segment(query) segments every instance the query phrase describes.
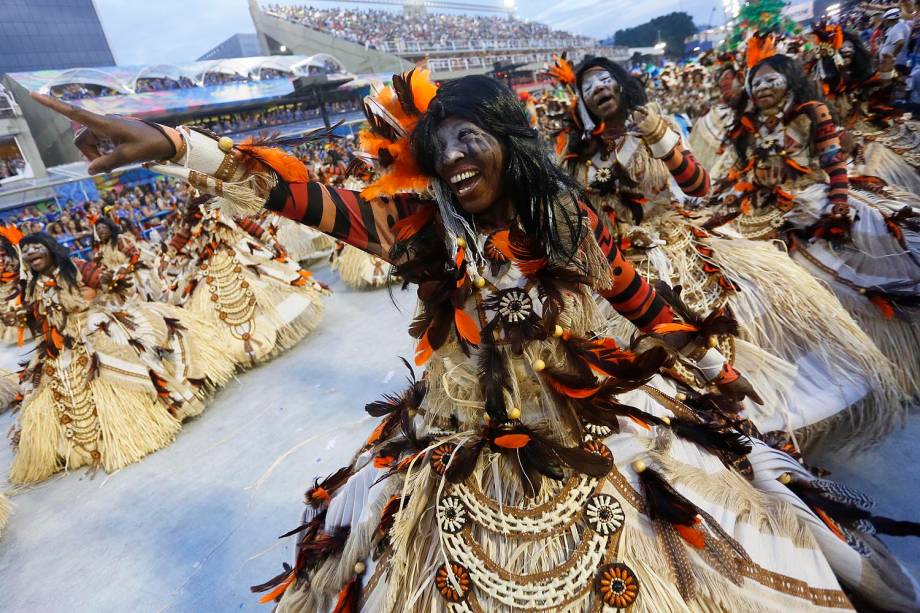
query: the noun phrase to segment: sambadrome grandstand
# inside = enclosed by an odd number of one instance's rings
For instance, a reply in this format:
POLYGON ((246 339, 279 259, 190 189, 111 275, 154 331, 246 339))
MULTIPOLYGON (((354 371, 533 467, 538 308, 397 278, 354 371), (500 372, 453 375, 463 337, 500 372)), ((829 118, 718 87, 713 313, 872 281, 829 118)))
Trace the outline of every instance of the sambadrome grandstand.
POLYGON ((343 121, 339 130, 350 132, 361 119, 360 102, 372 84, 386 82, 394 72, 425 65, 439 82, 474 73, 490 73, 519 88, 533 86, 553 54, 565 51, 576 61, 589 52, 625 62, 632 50, 599 45, 589 38, 558 31, 546 25, 517 19, 501 6, 450 1, 358 0, 326 8, 264 4, 249 0, 249 8, 261 48, 262 56, 193 62, 185 65, 108 66, 4 74, 0 95, 0 222, 16 210, 64 211, 82 203, 99 202, 145 182, 154 185, 158 178, 144 168, 129 169, 114 176, 88 177, 82 156, 71 143, 75 126, 32 101, 30 92, 49 94, 96 112, 124 114, 172 124, 194 124, 240 138, 265 131, 292 134, 343 121))

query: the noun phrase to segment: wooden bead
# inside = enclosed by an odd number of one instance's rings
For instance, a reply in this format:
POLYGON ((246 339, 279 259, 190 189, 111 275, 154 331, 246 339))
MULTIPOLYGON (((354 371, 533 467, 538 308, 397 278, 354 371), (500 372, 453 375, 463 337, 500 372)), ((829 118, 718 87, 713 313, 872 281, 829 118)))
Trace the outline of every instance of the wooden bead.
POLYGON ((533 362, 533 367, 534 371, 538 372, 543 371, 546 367, 545 363, 542 359, 538 359, 533 362))
POLYGON ((513 407, 508 410, 507 414, 509 419, 516 420, 521 417, 521 411, 518 407, 513 407))
POLYGON ((667 416, 663 416, 659 419, 666 425, 670 425, 671 423, 671 419, 667 416))
POLYGON ((682 392, 678 392, 675 396, 675 398, 679 401, 683 402, 687 399, 687 395, 686 394, 682 392))
POLYGON ((357 561, 354 566, 354 570, 355 574, 360 575, 362 575, 366 570, 366 564, 362 561, 357 561))
POLYGON ((708 337, 708 345, 710 348, 714 348, 718 346, 718 339, 715 335, 708 337))
POLYGON ((554 329, 554 336, 559 337, 560 337, 564 334, 564 330, 560 325, 556 325, 554 329))
POLYGON ((486 280, 482 277, 479 277, 475 279, 474 283, 475 287, 480 289, 484 288, 486 284, 486 280))
POLYGON ((643 460, 637 460, 632 463, 632 466, 636 473, 642 473, 648 468, 646 464, 643 460))
POLYGON ((458 238, 456 241, 456 245, 460 248, 464 248, 466 245, 466 240, 462 238, 458 238))
POLYGON ((779 476, 778 480, 781 484, 785 485, 789 485, 792 481, 792 475, 788 472, 784 472, 779 476))
POLYGON ((230 137, 222 136, 218 141, 218 146, 221 151, 225 153, 229 153, 232 149, 234 145, 234 141, 230 137))
POLYGON ((488 413, 484 413, 483 416, 483 421, 486 425, 487 424, 491 423, 491 418, 489 414, 488 413))

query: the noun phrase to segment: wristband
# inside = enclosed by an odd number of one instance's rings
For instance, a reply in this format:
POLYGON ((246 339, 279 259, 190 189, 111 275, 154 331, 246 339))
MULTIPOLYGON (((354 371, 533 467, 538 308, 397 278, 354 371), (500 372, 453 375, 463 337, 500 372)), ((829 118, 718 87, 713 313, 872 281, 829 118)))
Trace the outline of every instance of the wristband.
POLYGON ((680 137, 672 129, 667 129, 663 137, 655 143, 648 144, 650 150, 653 156, 657 159, 661 159, 670 154, 680 141, 680 137))

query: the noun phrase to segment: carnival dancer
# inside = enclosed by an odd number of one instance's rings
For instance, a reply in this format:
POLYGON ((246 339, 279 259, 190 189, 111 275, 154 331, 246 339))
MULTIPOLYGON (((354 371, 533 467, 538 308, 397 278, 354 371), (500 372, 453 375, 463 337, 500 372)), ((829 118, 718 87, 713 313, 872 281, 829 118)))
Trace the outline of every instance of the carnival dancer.
POLYGON ((26 311, 23 305, 23 291, 25 279, 25 275, 22 270, 21 255, 19 249, 19 242, 22 237, 21 231, 14 226, 0 227, 0 337, 5 342, 22 346, 26 338, 30 336, 26 319, 26 311))
MULTIPOLYGON (((699 227, 697 215, 681 208, 676 199, 707 194, 708 178, 676 133, 648 104, 643 86, 612 61, 595 57, 572 71, 581 123, 572 129, 563 165, 587 191, 590 203, 610 229, 627 259, 645 276, 682 289, 679 300, 701 314, 726 307, 739 322, 742 341, 729 351, 766 400, 763 407, 746 402, 747 415, 762 431, 786 431, 796 445, 817 444, 833 429, 835 445, 851 440, 863 443, 875 440, 903 415, 907 399, 898 387, 892 365, 842 307, 836 297, 800 267, 790 265, 787 256, 769 244, 714 236, 699 227)), ((618 336, 631 334, 619 317, 618 336)))
POLYGON ((733 110, 735 103, 742 90, 744 77, 743 72, 730 54, 719 57, 719 63, 713 68, 712 75, 718 89, 718 97, 710 106, 709 110, 695 121, 688 142, 689 147, 697 161, 704 167, 708 169, 713 177, 722 177, 727 169, 722 169, 721 162, 725 157, 728 133, 734 120, 733 110))
POLYGON ((190 202, 178 215, 166 257, 174 269, 172 273, 173 301, 207 321, 211 330, 220 340, 225 352, 238 366, 247 367, 266 360, 292 347, 318 325, 324 312, 323 298, 329 291, 313 279, 310 273, 285 256, 283 248, 250 217, 237 216, 243 227, 234 220, 231 213, 199 198, 190 202))
POLYGON ((898 73, 892 69, 885 72, 875 69, 872 56, 857 34, 838 25, 819 24, 815 26, 814 33, 818 42, 818 59, 814 64, 814 76, 822 86, 828 105, 836 115, 836 120, 842 129, 841 146, 854 159, 849 173, 880 178, 893 187, 898 187, 915 194, 920 193, 920 122, 904 119, 892 104, 898 73))
POLYGON ((901 385, 910 395, 920 394, 920 311, 917 307, 920 288, 920 228, 917 223, 920 198, 859 178, 849 178, 837 130, 828 107, 818 99, 814 84, 805 77, 798 62, 784 55, 775 55, 762 60, 748 74, 745 91, 732 133, 735 161, 733 169, 719 186, 717 198, 719 205, 708 226, 749 239, 760 240, 784 239, 795 262, 831 287, 834 293, 887 357, 895 363, 901 385))
POLYGON ((92 260, 99 269, 102 276, 102 291, 105 297, 115 299, 123 302, 137 296, 143 301, 157 302, 162 299, 164 290, 161 278, 158 273, 159 261, 153 250, 143 248, 130 232, 123 232, 115 222, 105 216, 94 223, 92 260))
MULTIPOLYGON (((375 198, 306 182, 306 171, 274 155, 243 145, 222 149, 206 135, 188 130, 158 130, 132 119, 95 115, 42 96, 37 99, 117 143, 116 154, 94 157, 90 172, 133 161, 172 159, 156 169, 182 176, 240 209, 269 208, 393 261, 404 280, 419 286, 419 310, 409 332, 419 340, 415 362, 428 368, 404 393, 367 406, 382 422, 351 464, 307 492, 307 510, 294 565, 263 587, 284 611, 521 610, 581 611, 605 607, 642 610, 845 610, 851 607, 814 535, 839 529, 820 490, 790 474, 786 491, 808 491, 827 525, 813 512, 760 493, 735 471, 750 449, 735 431, 707 422, 676 396, 681 384, 656 373, 668 358, 689 364, 686 356, 657 346, 630 352, 591 332, 604 324, 592 294, 598 292, 616 305, 637 296, 647 308, 622 310, 643 330, 674 321, 674 314, 620 254, 600 223, 591 233, 574 184, 555 166, 512 92, 489 77, 473 76, 449 82, 439 90, 415 72, 400 76, 367 107, 373 132, 362 141, 366 150, 392 162, 375 198), (213 175, 218 168, 230 169, 221 180, 213 175)), ((891 567, 862 564, 847 586, 879 607, 907 609, 918 605, 914 585, 890 580, 891 567)), ((742 396, 751 389, 714 349, 705 347, 697 366, 725 390, 742 396)))
POLYGON ((87 285, 65 250, 47 234, 33 234, 21 239, 23 258, 31 273, 24 299, 37 348, 21 375, 24 395, 14 435, 15 455, 10 474, 11 483, 22 484, 38 482, 63 469, 68 470, 83 466, 100 467, 111 473, 171 443, 179 430, 182 418, 200 411, 199 382, 192 381, 173 365, 189 363, 188 334, 178 320, 165 318, 138 300, 120 309, 108 304, 90 304, 97 291, 87 285))

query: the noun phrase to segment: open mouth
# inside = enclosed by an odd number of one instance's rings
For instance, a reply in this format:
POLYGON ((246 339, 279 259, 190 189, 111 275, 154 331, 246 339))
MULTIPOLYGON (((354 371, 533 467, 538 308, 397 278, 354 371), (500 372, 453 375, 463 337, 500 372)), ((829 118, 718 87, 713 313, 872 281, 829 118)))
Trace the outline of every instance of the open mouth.
POLYGON ((600 94, 595 100, 598 108, 603 107, 614 101, 614 97, 608 94, 600 94))
POLYGON ((474 189, 481 179, 481 175, 479 171, 474 169, 468 169, 459 172, 450 177, 450 182, 459 196, 464 196, 474 189))

